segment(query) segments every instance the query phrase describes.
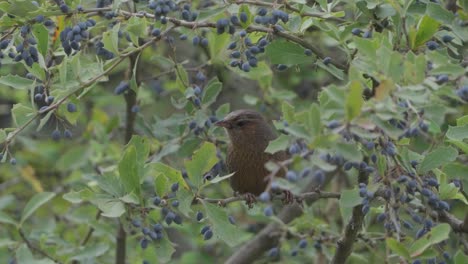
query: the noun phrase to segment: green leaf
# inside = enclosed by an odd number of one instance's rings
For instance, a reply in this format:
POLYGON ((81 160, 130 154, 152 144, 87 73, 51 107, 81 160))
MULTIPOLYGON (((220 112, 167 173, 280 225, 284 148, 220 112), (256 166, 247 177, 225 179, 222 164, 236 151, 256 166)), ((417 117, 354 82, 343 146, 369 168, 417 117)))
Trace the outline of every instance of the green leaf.
POLYGON ((111 30, 105 31, 102 35, 102 41, 104 45, 104 48, 112 52, 117 55, 118 53, 119 55, 118 43, 119 39, 118 37, 118 33, 120 29, 120 23, 116 23, 111 30))
POLYGON ((8 215, 5 213, 1 211, 0 212, 0 223, 8 224, 17 225, 16 221, 8 215))
MULTIPOLYGON (((165 164, 159 162, 157 163, 152 164, 152 166, 155 172, 164 175, 164 176, 168 181, 167 185, 168 184, 170 185, 174 183, 178 182, 180 187, 182 187, 186 189, 189 189, 189 187, 183 178, 181 173, 180 171, 169 166, 165 164)), ((159 190, 158 186, 155 187, 159 190)), ((167 192, 168 190, 169 189, 164 190, 167 192)), ((161 193, 157 193, 161 195, 163 194, 161 193)))
POLYGON ((362 203, 362 199, 359 195, 358 189, 354 189, 350 190, 345 190, 341 192, 341 195, 339 203, 340 205, 340 211, 344 222, 348 222, 351 217, 352 212, 353 208, 354 207, 361 204, 362 203))
POLYGON ((7 13, 11 15, 17 16, 24 19, 25 18, 30 17, 32 12, 34 12, 39 9, 38 8, 37 6, 32 3, 32 1, 28 0, 16 0, 14 1, 8 1, 11 2, 11 3, 7 10, 7 13))
POLYGON ((421 19, 418 24, 416 33, 414 37, 414 39, 412 39, 412 49, 414 49, 422 45, 433 37, 433 36, 439 29, 439 23, 433 18, 429 16, 425 15, 421 19))
POLYGON ((138 173, 137 156, 136 152, 136 148, 134 145, 130 145, 125 151, 120 161, 118 166, 120 178, 123 186, 124 186, 126 193, 135 192, 139 197, 140 191, 140 177, 138 173))
POLYGON ((242 234, 242 230, 237 227, 238 226, 233 225, 229 222, 228 217, 226 211, 216 205, 211 204, 209 203, 203 202, 206 214, 211 223, 212 223, 212 227, 214 235, 218 237, 230 246, 233 247, 239 244, 244 240, 242 234))
POLYGON ((39 132, 49 120, 52 115, 53 113, 54 115, 54 111, 49 111, 45 116, 41 118, 39 124, 36 129, 37 132, 39 132))
POLYGON ((225 62, 223 60, 224 56, 223 55, 230 40, 231 35, 227 33, 222 34, 220 35, 213 32, 210 32, 207 37, 209 42, 209 47, 210 57, 213 62, 217 64, 221 64, 225 62))
POLYGON ((427 5, 426 10, 426 14, 430 17, 435 19, 442 23, 449 25, 453 23, 452 22, 455 17, 451 12, 444 8, 441 4, 428 2, 427 5))
POLYGON ((411 257, 417 257, 424 253, 424 251, 432 245, 439 243, 447 239, 448 239, 450 231, 450 225, 448 224, 443 223, 435 227, 429 232, 419 239, 415 241, 412 245, 409 250, 411 257))
POLYGON ((96 205, 97 205, 100 210, 102 211, 102 215, 106 217, 115 218, 119 217, 125 213, 125 206, 123 202, 122 203, 119 199, 111 198, 113 197, 107 194, 103 194, 101 195, 96 195, 96 199, 95 197, 91 202, 96 205))
POLYGON ((426 156, 423 160, 418 169, 421 173, 425 173, 440 166, 444 165, 456 159, 458 155, 458 151, 454 148, 450 147, 439 147, 427 155, 426 156))
POLYGON ((165 263, 170 261, 172 255, 175 251, 173 244, 172 244, 168 238, 167 232, 166 234, 165 232, 164 237, 164 238, 158 241, 155 246, 155 251, 157 258, 157 262, 155 263, 165 263))
MULTIPOLYGON (((6 140, 7 136, 7 135, 4 129, 0 129, 0 144, 4 142, 6 140)), ((0 160, 1 162, 1 158, 0 160)))
POLYGON ((40 207, 46 203, 50 200, 56 195, 55 193, 47 192, 43 192, 35 195, 30 199, 24 208, 22 214, 20 224, 21 225, 40 207))
POLYGON ((288 147, 289 143, 289 137, 283 134, 280 135, 280 136, 272 141, 270 141, 268 146, 265 150, 265 152, 273 154, 279 151, 284 150, 288 147))
POLYGON ((468 263, 468 255, 464 254, 462 250, 458 250, 456 254, 455 252, 454 259, 454 263, 457 264, 463 264, 468 263))
POLYGON ((468 115, 466 115, 457 119, 457 126, 461 126, 468 125, 468 115))
POLYGON ((218 96, 222 89, 222 83, 218 81, 217 77, 216 79, 211 80, 207 85, 203 92, 202 99, 202 106, 207 107, 216 101, 217 96, 218 96))
POLYGON ((269 44, 266 48, 266 54, 270 60, 271 64, 279 64, 292 65, 310 63, 314 63, 315 60, 311 57, 304 54, 304 48, 299 45, 298 44, 281 39, 275 40, 269 44))
POLYGON ((38 43, 37 46, 38 50, 42 55, 42 56, 46 58, 49 47, 49 32, 47 28, 42 24, 36 23, 33 27, 32 31, 36 38, 38 43))
POLYGON ((203 177, 203 173, 208 171, 219 161, 216 155, 216 148, 214 144, 209 142, 204 142, 202 146, 194 153, 191 160, 187 160, 184 162, 189 178, 195 187, 199 188, 202 182, 203 177))
POLYGON ((176 85, 179 90, 180 91, 184 93, 186 89, 189 85, 188 75, 185 69, 182 65, 178 64, 177 64, 175 68, 176 72, 177 79, 176 80, 176 85))
POLYGON ((0 84, 2 84, 10 87, 16 89, 27 89, 31 87, 34 83, 34 81, 26 78, 21 77, 17 75, 8 74, 0 77, 0 84))
POLYGON ((29 107, 25 106, 21 104, 15 104, 13 107, 12 111, 12 115, 14 122, 17 127, 19 127, 31 120, 32 116, 31 118, 30 115, 33 114, 33 109, 29 107))
POLYGON ((350 85, 350 91, 346 100, 345 111, 347 120, 350 121, 359 116, 361 112, 362 104, 363 106, 364 100, 362 94, 363 88, 359 81, 353 81, 350 85))
POLYGON ((9 239, 0 239, 0 249, 3 248, 8 248, 6 247, 10 248, 15 247, 13 246, 17 245, 17 242, 9 239))
POLYGON ((338 153, 342 155, 346 160, 355 161, 362 161, 362 154, 356 146, 356 144, 338 143, 336 145, 336 149, 338 153))
POLYGON ((240 17, 241 12, 243 12, 247 14, 247 21, 245 22, 240 21, 241 26, 245 29, 246 28, 252 23, 253 18, 252 14, 249 9, 249 5, 244 4, 239 8, 239 12, 238 17, 240 17))
POLYGON ((104 255, 109 249, 109 244, 107 243, 98 243, 100 244, 95 245, 97 244, 88 245, 84 248, 79 250, 79 253, 70 258, 72 259, 71 260, 85 261, 86 260, 94 259, 97 257, 104 255))
POLYGON ((446 134, 446 137, 450 139, 459 141, 468 138, 468 124, 467 124, 463 126, 449 126, 448 130, 446 134))
POLYGON ((194 198, 194 196, 192 192, 188 190, 184 189, 180 189, 177 193, 177 197, 178 199, 180 204, 179 205, 178 210, 187 217, 189 217, 189 215, 192 211, 192 205, 194 198))
POLYGON ((171 185, 171 184, 166 176, 162 173, 159 173, 155 175, 155 182, 154 180, 155 190, 156 194, 161 197, 165 195, 168 191, 171 185))
POLYGON ((400 256, 401 256, 408 260, 410 259, 410 255, 408 250, 407 247, 400 242, 393 238, 387 238, 386 241, 387 247, 389 247, 389 248, 400 256))
POLYGON ((447 140, 445 141, 453 145, 454 145, 464 152, 466 154, 468 154, 468 144, 461 141, 453 140, 447 140))
POLYGON ((63 195, 63 199, 71 203, 75 204, 80 203, 84 200, 88 200, 92 197, 94 193, 91 190, 87 189, 82 189, 84 190, 76 191, 71 191, 63 195))
POLYGON ((454 183, 442 183, 439 187, 439 191, 440 199, 445 200, 453 199, 457 199, 468 205, 468 201, 466 197, 458 190, 460 189, 456 187, 454 183))
POLYGON ((218 183, 224 180, 228 179, 234 175, 235 173, 236 172, 232 173, 222 176, 216 177, 212 180, 208 182, 211 184, 213 184, 218 183))
POLYGON ((283 101, 282 106, 281 104, 282 110, 283 119, 290 123, 293 123, 294 121, 295 112, 294 110, 294 106, 285 101, 283 101))

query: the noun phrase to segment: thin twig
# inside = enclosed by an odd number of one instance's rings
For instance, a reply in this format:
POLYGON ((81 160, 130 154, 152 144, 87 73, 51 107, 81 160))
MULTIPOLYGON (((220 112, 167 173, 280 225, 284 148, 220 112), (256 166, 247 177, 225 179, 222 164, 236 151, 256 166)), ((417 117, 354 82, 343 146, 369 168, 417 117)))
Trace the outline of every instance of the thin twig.
POLYGON ((21 237, 28 247, 28 248, 49 259, 55 262, 56 263, 63 263, 58 260, 50 255, 46 252, 40 248, 33 245, 31 241, 27 239, 27 238, 21 228, 18 230, 21 237))

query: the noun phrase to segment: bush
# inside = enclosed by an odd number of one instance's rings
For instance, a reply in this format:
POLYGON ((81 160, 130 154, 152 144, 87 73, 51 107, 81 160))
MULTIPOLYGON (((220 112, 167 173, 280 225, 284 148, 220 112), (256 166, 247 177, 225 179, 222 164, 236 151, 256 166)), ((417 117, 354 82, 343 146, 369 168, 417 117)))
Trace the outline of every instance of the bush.
POLYGON ((0 263, 77 263, 81 262, 116 263, 244 263, 273 261, 315 263, 397 262, 468 263, 465 237, 468 232, 467 199, 462 187, 467 184, 468 94, 466 72, 468 6, 462 1, 315 1, 313 5, 305 1, 172 1, 11 0, 0 3, 0 162, 0 221, 5 228, 0 229, 0 263), (279 164, 267 163, 266 167, 271 173, 269 189, 261 194, 251 209, 243 202, 253 197, 232 195, 225 161, 228 136, 214 123, 238 108, 255 109, 272 121, 280 136, 268 144, 269 153, 287 149, 291 157, 279 164), (278 201, 290 194, 294 204, 285 205, 278 201), (287 171, 285 179, 276 175, 283 167, 287 171))

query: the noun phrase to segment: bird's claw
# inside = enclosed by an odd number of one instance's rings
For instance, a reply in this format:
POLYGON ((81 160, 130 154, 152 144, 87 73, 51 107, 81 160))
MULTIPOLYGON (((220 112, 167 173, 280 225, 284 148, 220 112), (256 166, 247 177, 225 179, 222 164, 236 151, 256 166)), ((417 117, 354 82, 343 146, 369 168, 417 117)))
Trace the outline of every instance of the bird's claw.
POLYGON ((246 193, 244 194, 243 194, 246 204, 249 208, 253 208, 253 205, 256 201, 256 196, 251 193, 246 193))
POLYGON ((283 194, 284 194, 284 198, 282 200, 284 204, 289 204, 293 203, 294 199, 294 196, 292 192, 288 190, 282 190, 283 194))

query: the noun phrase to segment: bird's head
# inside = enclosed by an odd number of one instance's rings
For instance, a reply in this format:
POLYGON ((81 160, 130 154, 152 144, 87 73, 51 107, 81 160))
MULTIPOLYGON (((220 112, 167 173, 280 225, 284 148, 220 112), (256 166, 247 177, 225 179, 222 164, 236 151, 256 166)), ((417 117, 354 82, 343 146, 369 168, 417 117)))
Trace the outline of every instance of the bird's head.
POLYGON ((268 144, 268 142, 276 137, 274 130, 272 128, 262 115, 252 110, 237 110, 230 113, 222 120, 215 123, 216 126, 224 127, 226 130, 233 146, 244 147, 250 148, 250 146, 264 149, 268 144))

